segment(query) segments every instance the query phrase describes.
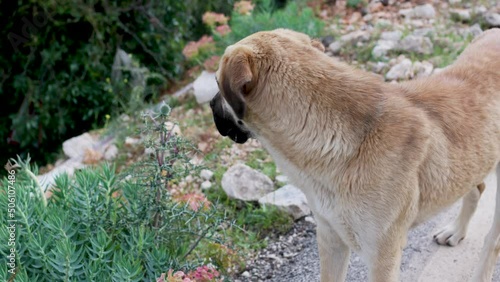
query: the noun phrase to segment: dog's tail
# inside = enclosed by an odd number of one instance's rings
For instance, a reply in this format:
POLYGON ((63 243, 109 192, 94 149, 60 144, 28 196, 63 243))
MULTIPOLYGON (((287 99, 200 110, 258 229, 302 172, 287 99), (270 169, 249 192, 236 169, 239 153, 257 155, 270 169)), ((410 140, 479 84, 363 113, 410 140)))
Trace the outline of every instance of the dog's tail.
POLYGON ((491 281, 495 267, 496 262, 500 251, 500 163, 498 163, 496 168, 497 182, 496 203, 494 217, 492 226, 490 231, 485 239, 484 245, 480 257, 480 261, 475 273, 472 281, 477 282, 487 282, 491 281))

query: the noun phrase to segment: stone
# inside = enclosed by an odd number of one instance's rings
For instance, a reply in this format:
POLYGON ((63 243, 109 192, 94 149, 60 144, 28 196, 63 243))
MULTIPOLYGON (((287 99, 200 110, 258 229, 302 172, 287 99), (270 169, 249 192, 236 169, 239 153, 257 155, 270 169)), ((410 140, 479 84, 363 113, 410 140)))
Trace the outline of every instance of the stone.
POLYGON ((452 17, 453 18, 459 21, 470 21, 471 19, 471 14, 469 10, 467 9, 450 9, 450 14, 452 17))
POLYGON ((230 198, 246 201, 256 201, 274 190, 274 185, 270 178, 262 173, 255 170, 243 164, 236 164, 227 170, 222 177, 221 185, 223 189, 230 198))
POLYGON ((324 47, 326 48, 330 47, 328 46, 335 41, 334 37, 330 35, 326 36, 322 38, 321 37, 321 41, 324 47))
POLYGON ((88 133, 84 133, 84 134, 71 138, 63 142, 63 146, 62 144, 64 154, 70 158, 78 158, 83 159, 88 149, 93 149, 97 142, 97 140, 88 133))
POLYGON ((412 67, 412 73, 413 73, 415 77, 425 77, 431 75, 433 71, 434 67, 430 62, 424 61, 422 62, 415 62, 412 67))
POLYGON ((194 81, 193 86, 194 94, 196 99, 199 104, 207 103, 216 95, 219 90, 215 78, 215 73, 203 71, 198 78, 194 81))
POLYGON ((211 188, 212 187, 212 183, 209 181, 207 180, 201 183, 201 189, 203 190, 207 190, 211 188))
POLYGON ((351 24, 355 23, 361 19, 362 18, 362 14, 359 12, 354 12, 351 16, 349 20, 350 25, 351 24))
POLYGON ((390 66, 387 63, 383 62, 378 62, 376 63, 372 62, 368 62, 368 66, 369 66, 371 71, 375 73, 380 74, 390 66))
POLYGON ((288 181, 288 177, 284 175, 280 175, 276 176, 276 181, 282 183, 287 183, 288 181))
POLYGON ((413 8, 407 9, 403 9, 399 10, 399 14, 407 18, 413 18, 430 19, 434 19, 436 15, 436 12, 434 8, 431 4, 423 4, 425 5, 420 5, 413 8))
POLYGON ((116 145, 112 144, 106 148, 106 149, 104 153, 104 159, 110 161, 116 158, 116 157, 118 153, 118 149, 116 145))
POLYGON ((423 28, 419 28, 414 30, 411 35, 418 36, 430 36, 434 35, 435 31, 435 29, 431 27, 427 27, 423 28))
POLYGON ((500 14, 496 13, 488 13, 484 15, 484 19, 488 26, 491 27, 500 27, 500 14))
POLYGON ((200 177, 205 180, 210 180, 214 174, 211 170, 206 169, 202 169, 200 172, 200 177))
POLYGON ((342 44, 340 42, 336 41, 332 43, 328 46, 328 50, 334 54, 335 55, 339 54, 340 51, 342 47, 342 44))
POLYGON ((409 35, 400 41, 396 47, 396 49, 403 51, 410 52, 414 52, 422 54, 431 54, 433 51, 433 45, 431 41, 428 37, 421 36, 409 35))
POLYGON ((469 27, 467 31, 466 32, 467 35, 471 34, 474 38, 478 36, 483 32, 479 24, 478 25, 477 23, 470 27, 469 27))
POLYGON ((248 271, 244 271, 241 275, 242 277, 249 278, 251 277, 251 275, 248 271))
POLYGON ((138 138, 128 137, 128 135, 125 139, 124 144, 127 146, 134 146, 140 143, 141 140, 138 138))
POLYGON ((372 50, 372 56, 375 58, 377 58, 385 56, 389 51, 394 49, 397 45, 397 41, 385 40, 379 40, 372 50))
POLYGON ((399 63, 393 66, 386 75, 386 79, 390 80, 407 79, 411 77, 412 75, 411 70, 412 72, 412 62, 408 59, 404 59, 399 63))
POLYGON ((461 0, 449 0, 447 1, 451 4, 456 4, 461 3, 461 0))
POLYGON ((307 200, 305 196, 300 189, 292 185, 287 185, 275 191, 270 193, 259 199, 259 203, 262 205, 274 205, 279 209, 284 211, 290 214, 294 219, 298 219, 308 215, 312 212, 311 211, 307 204, 307 200))
POLYGON ((397 41, 401 39, 402 35, 403 35, 401 31, 384 31, 386 32, 382 32, 381 36, 380 34, 380 39, 384 40, 393 41, 397 41))
POLYGON ((370 33, 367 31, 358 30, 344 35, 340 37, 340 42, 344 43, 344 44, 348 43, 355 44, 359 42, 364 42, 369 41, 370 37, 370 33))

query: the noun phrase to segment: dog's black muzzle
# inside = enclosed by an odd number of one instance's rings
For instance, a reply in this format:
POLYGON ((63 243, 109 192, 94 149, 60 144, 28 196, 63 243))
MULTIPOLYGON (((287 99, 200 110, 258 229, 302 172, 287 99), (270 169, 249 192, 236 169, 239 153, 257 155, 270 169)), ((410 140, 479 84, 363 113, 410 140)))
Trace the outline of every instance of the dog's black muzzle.
POLYGON ((237 123, 234 118, 230 114, 225 112, 223 105, 222 97, 219 92, 211 101, 210 104, 213 114, 214 121, 219 132, 223 136, 228 136, 232 140, 237 143, 243 144, 249 139, 250 135, 248 132, 239 127, 237 123))

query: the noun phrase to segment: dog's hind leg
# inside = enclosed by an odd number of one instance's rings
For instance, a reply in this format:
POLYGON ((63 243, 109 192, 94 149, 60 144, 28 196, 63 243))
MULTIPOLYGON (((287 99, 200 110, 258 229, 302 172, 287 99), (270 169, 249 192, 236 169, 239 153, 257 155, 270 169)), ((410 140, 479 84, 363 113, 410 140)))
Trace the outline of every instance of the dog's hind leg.
POLYGON ((480 259, 478 267, 474 273, 472 281, 477 282, 487 282, 491 281, 495 266, 500 250, 500 163, 499 163, 496 170, 497 178, 497 186, 496 203, 493 224, 486 238, 480 255, 480 259))
POLYGON ((477 186, 477 189, 473 188, 469 193, 464 196, 462 202, 462 206, 459 215, 455 220, 455 221, 449 224, 440 231, 434 235, 434 239, 438 244, 442 245, 455 246, 465 237, 469 223, 476 209, 481 195, 485 188, 484 182, 477 186))

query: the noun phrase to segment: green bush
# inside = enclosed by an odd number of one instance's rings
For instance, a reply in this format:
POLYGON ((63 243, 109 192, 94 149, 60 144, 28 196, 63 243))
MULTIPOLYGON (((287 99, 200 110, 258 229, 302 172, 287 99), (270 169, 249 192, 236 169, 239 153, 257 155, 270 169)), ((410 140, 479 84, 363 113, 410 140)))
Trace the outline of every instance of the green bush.
MULTIPOLYGON (((11 197, 4 196, 15 190, 15 233, 16 281, 154 281, 169 270, 190 270, 208 260, 194 255, 200 242, 220 242, 223 238, 215 233, 224 219, 213 208, 202 205, 197 210, 179 201, 174 201, 169 191, 171 183, 184 177, 194 169, 187 159, 191 146, 165 128, 165 119, 170 109, 165 105, 159 114, 146 115, 147 131, 156 133, 147 138, 147 146, 152 148, 155 153, 150 159, 135 166, 123 174, 115 174, 113 166, 109 165, 77 171, 74 177, 63 175, 56 179, 54 193, 47 202, 35 177, 36 169, 18 160, 16 170, 10 170, 15 177, 7 177, 1 180, 0 188, 0 225, 9 226, 11 197)), ((0 233, 0 268, 0 280, 7 281, 11 275, 7 265, 12 246, 8 246, 10 233, 7 228, 1 228, 0 233)))
POLYGON ((20 0, 16 1, 3 1, 0 5, 0 33, 7 43, 0 45, 0 72, 0 96, 5 104, 0 116, 0 138, 2 142, 0 146, 1 163, 5 163, 7 158, 19 154, 25 156, 29 152, 35 160, 44 161, 59 148, 62 141, 104 124, 106 114, 112 116, 124 110, 122 105, 130 105, 128 92, 108 92, 106 78, 111 77, 113 61, 118 47, 131 54, 148 69, 165 77, 169 81, 174 81, 184 71, 184 58, 181 52, 186 41, 195 38, 209 31, 201 22, 201 16, 205 9, 220 9, 224 12, 230 12, 234 0, 216 0, 208 1, 196 0, 182 1, 174 0, 139 2, 134 0, 112 1, 93 0, 89 1, 57 0, 20 0))

